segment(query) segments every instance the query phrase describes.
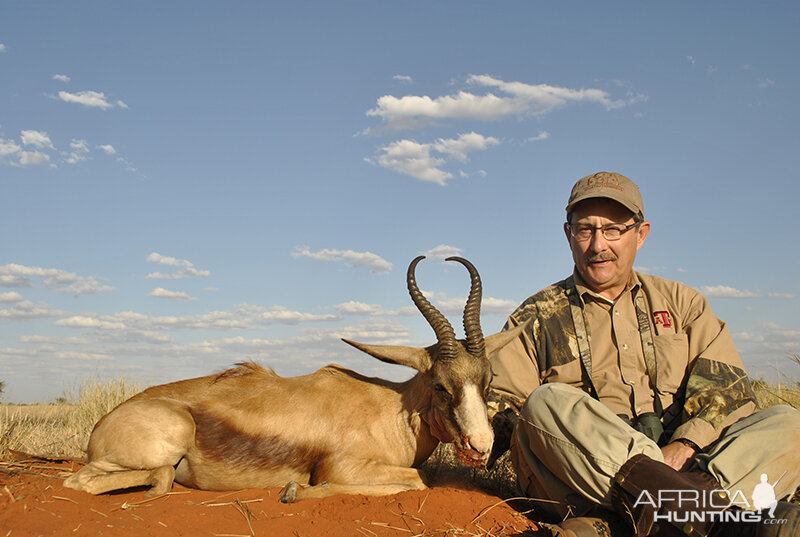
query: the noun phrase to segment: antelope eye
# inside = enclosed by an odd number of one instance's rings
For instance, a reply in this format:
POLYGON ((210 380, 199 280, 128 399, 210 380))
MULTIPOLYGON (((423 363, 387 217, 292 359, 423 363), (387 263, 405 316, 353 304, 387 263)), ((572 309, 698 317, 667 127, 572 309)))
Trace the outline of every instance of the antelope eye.
POLYGON ((449 396, 450 394, 446 388, 440 383, 438 383, 434 385, 434 390, 439 394, 443 396, 449 396))

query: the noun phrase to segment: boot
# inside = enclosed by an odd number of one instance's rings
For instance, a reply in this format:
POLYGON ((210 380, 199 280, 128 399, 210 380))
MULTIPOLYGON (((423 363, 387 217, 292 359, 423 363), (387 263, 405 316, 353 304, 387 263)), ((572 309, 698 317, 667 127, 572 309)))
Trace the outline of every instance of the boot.
POLYGON ((571 518, 565 520, 558 524, 538 524, 548 533, 544 533, 549 537, 630 537, 633 535, 624 522, 614 513, 607 512, 599 516, 587 516, 571 518))
POLYGON ((730 502, 727 493, 711 475, 703 471, 678 472, 667 465, 640 454, 631 458, 622 466, 612 482, 610 498, 616 512, 625 519, 636 537, 655 535, 659 537, 687 536, 694 537, 797 537, 800 533, 800 507, 780 501, 772 519, 766 510, 759 512, 751 512, 728 506, 730 502), (782 522, 778 525, 770 520, 782 522))

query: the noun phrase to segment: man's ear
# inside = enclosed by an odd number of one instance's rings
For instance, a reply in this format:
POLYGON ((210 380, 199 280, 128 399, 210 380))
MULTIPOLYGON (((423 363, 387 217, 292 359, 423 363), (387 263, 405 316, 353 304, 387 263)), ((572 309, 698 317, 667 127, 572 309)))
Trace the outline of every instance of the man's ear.
POLYGON ((638 226, 637 243, 637 251, 642 247, 649 233, 651 225, 649 221, 644 221, 638 226))

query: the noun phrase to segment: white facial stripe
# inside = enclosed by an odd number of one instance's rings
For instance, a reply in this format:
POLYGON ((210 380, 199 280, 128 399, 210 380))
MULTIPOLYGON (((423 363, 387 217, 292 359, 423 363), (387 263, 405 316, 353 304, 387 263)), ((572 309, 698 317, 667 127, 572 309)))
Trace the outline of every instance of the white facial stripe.
POLYGON ((485 453, 491 450, 493 439, 493 432, 488 420, 485 404, 478 388, 474 383, 469 382, 464 385, 460 405, 454 409, 455 419, 462 432, 469 437, 472 448, 481 453, 485 453))

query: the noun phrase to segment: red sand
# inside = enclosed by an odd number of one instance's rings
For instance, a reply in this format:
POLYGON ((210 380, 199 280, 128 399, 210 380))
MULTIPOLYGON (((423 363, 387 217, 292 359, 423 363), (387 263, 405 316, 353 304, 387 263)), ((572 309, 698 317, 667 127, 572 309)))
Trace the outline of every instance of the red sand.
POLYGON ((169 495, 145 500, 143 490, 95 496, 62 487, 62 478, 80 467, 77 463, 28 462, 22 463, 4 462, 0 468, 0 537, 77 536, 193 536, 244 537, 255 536, 324 537, 429 536, 508 536, 531 537, 536 535, 536 525, 497 497, 481 492, 448 487, 440 487, 377 498, 358 496, 336 496, 320 500, 307 500, 289 505, 278 503, 278 489, 264 489, 229 492, 212 492, 189 489, 176 484, 169 495))

